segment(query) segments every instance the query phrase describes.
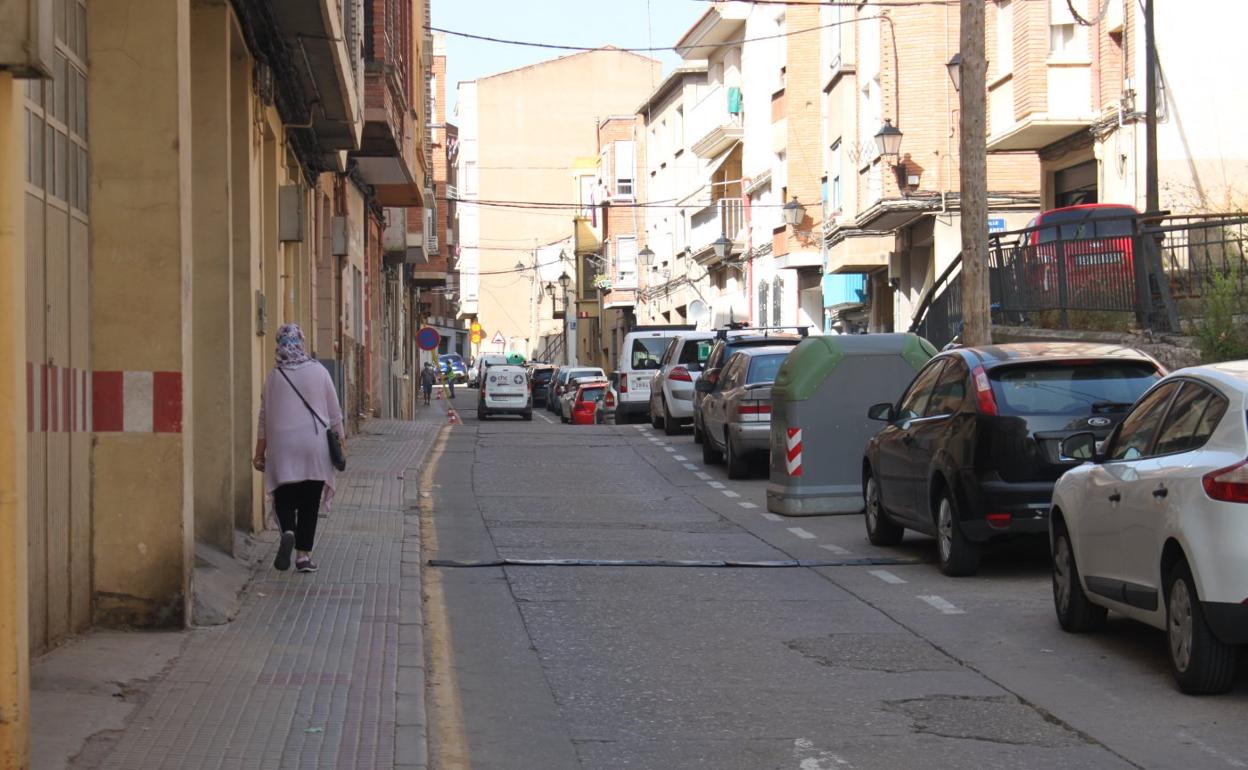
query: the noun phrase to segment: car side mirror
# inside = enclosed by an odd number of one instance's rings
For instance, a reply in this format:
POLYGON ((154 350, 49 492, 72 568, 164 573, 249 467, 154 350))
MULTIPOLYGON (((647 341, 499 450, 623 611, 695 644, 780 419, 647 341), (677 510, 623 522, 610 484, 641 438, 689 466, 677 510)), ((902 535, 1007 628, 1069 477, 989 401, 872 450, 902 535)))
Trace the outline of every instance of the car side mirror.
POLYGON ((703 377, 695 383, 695 391, 704 394, 708 394, 714 391, 715 387, 715 382, 707 377, 703 377))
POLYGON ((894 418, 894 406, 890 403, 879 403, 870 407, 867 414, 868 419, 885 422, 891 422, 894 418))
POLYGON ((1077 462, 1098 461, 1099 457, 1097 441, 1093 433, 1089 432, 1081 432, 1069 436, 1061 441, 1059 449, 1059 461, 1066 462, 1077 462))

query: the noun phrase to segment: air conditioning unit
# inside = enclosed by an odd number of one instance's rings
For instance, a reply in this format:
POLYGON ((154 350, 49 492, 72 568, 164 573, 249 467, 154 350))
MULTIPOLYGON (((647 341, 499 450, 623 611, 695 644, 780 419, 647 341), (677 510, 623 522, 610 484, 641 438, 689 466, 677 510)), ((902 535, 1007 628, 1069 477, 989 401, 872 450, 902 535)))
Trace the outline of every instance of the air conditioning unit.
POLYGON ((347 256, 350 254, 349 243, 349 219, 345 216, 337 216, 332 218, 331 223, 331 253, 335 256, 347 256))

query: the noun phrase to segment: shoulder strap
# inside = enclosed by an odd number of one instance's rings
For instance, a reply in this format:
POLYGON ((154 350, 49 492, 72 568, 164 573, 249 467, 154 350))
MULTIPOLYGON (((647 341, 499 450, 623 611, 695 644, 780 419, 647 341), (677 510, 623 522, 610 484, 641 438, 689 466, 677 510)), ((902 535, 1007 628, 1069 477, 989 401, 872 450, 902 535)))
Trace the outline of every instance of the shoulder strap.
POLYGON ((319 424, 327 429, 330 427, 328 425, 311 406, 281 367, 277 367, 277 370, 283 377, 291 387, 307 409, 319 424))

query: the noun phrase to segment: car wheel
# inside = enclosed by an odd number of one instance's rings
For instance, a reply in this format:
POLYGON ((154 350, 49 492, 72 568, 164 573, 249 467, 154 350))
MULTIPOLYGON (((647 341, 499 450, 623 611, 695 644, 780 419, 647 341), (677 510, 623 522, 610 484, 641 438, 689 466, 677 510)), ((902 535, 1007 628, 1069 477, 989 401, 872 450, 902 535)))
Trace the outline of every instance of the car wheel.
POLYGON ((1069 535, 1064 526, 1059 524, 1055 529, 1052 566, 1052 586, 1055 608, 1060 625, 1065 631, 1075 633, 1097 630, 1104 625, 1107 615, 1106 608, 1093 604, 1088 598, 1082 587, 1069 535))
POLYGON ((481 421, 487 421, 489 417, 489 412, 482 407, 478 407, 478 419, 481 421))
POLYGON ((1166 623, 1170 663, 1176 680, 1181 690, 1189 694, 1219 694, 1229 690, 1235 681, 1238 648, 1224 643, 1216 638, 1206 622, 1189 566, 1185 561, 1181 561, 1170 570, 1167 579, 1166 600, 1167 604, 1166 623))
POLYGON ((896 524, 890 519, 881 502, 878 484, 872 475, 868 475, 864 492, 865 504, 864 516, 869 542, 876 546, 892 546, 900 543, 904 535, 904 527, 896 524))
POLYGON ((725 433, 725 450, 724 454, 728 477, 733 480, 744 479, 748 477, 749 473, 749 466, 748 459, 739 455, 734 447, 730 434, 725 433))
POLYGON ((704 463, 708 465, 717 465, 723 461, 723 456, 721 452, 715 448, 709 434, 704 436, 704 441, 702 445, 702 458, 704 463))
POLYGON ((972 575, 977 571, 980 559, 980 550, 977 545, 966 540, 957 522, 957 511, 951 494, 947 491, 943 491, 937 504, 937 533, 938 555, 941 570, 944 574, 955 577, 972 575))
POLYGON ((523 421, 532 421, 533 417, 533 413, 531 409, 526 411, 522 414, 523 421))
POLYGON ((695 412, 693 422, 693 439, 695 444, 703 444, 704 440, 704 434, 700 426, 696 410, 695 412))
POLYGON ((672 417, 665 401, 663 403, 664 423, 663 421, 665 435, 670 436, 676 436, 680 431, 680 426, 677 420, 672 417))

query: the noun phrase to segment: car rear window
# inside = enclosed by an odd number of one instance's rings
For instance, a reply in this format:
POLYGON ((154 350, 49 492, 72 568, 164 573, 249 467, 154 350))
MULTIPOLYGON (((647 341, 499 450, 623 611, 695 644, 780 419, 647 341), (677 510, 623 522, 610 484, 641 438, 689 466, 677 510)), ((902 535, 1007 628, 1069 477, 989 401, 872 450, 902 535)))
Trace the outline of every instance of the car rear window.
POLYGON ((632 348, 630 352, 631 368, 636 369, 658 369, 660 360, 671 341, 672 337, 638 337, 633 340, 632 348))
POLYGON ((579 400, 583 402, 596 400, 603 396, 605 388, 603 387, 596 387, 594 388, 585 388, 580 391, 579 400))
POLYGON ((1097 411, 1123 412, 1161 376, 1153 365, 1143 362, 1096 361, 1084 363, 1022 364, 994 368, 989 374, 999 413, 1003 415, 1039 415, 1084 414, 1097 411))
POLYGON ((701 370, 709 357, 713 346, 713 340, 686 340, 683 345, 678 362, 692 370, 697 371, 701 370))
POLYGON ((774 382, 779 369, 788 354, 768 354, 751 357, 747 380, 747 384, 752 384, 768 382, 774 382))
POLYGON ((535 370, 532 375, 533 382, 546 382, 550 380, 552 375, 552 370, 535 370))
POLYGON ((1133 232, 1133 222, 1134 210, 1128 207, 1102 207, 1104 208, 1080 209, 1070 211, 1052 212, 1041 215, 1040 224, 1039 242, 1046 243, 1058 240, 1071 240, 1131 236, 1133 232))

